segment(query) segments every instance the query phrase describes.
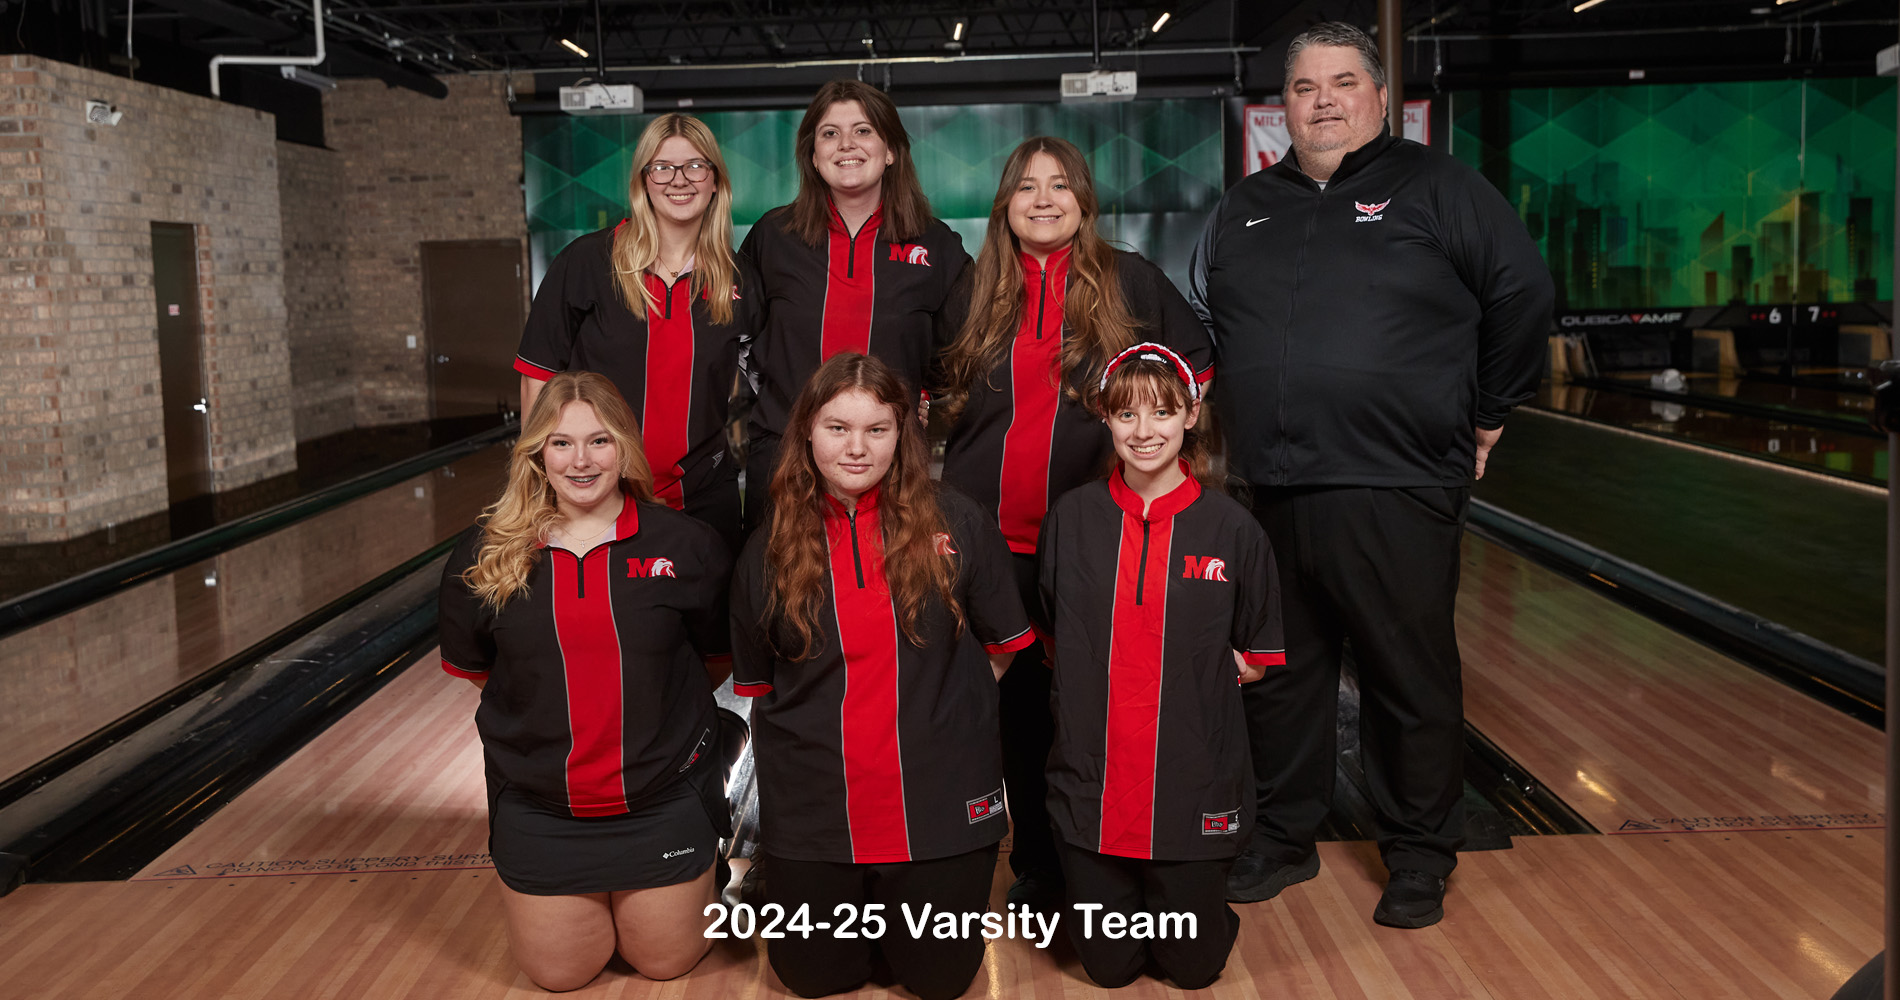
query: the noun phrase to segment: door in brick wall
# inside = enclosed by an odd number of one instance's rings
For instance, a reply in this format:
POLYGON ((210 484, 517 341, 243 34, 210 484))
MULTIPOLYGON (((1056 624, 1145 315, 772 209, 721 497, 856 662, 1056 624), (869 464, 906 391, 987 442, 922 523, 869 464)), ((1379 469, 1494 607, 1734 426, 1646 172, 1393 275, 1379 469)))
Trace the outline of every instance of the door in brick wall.
POLYGON ((489 414, 518 408, 519 377, 512 368, 524 322, 521 244, 518 240, 423 241, 420 254, 424 294, 424 314, 432 418, 489 414))
POLYGON ((195 228, 189 224, 153 222, 151 226, 154 291, 169 499, 174 504, 207 493, 210 488, 207 429, 207 397, 202 358, 202 327, 199 308, 200 294, 195 228))

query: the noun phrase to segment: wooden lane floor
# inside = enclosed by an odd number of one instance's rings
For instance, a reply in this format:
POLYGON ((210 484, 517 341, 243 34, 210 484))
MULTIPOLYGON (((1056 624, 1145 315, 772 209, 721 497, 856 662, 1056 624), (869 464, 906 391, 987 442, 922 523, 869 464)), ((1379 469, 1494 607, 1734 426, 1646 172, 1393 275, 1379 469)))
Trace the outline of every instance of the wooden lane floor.
POLYGON ((1806 828, 1876 828, 1884 825, 1882 733, 1503 549, 1467 535, 1458 614, 1467 719, 1528 771, 1603 832, 1650 835, 1671 832, 1806 828))
POLYGON ((508 451, 499 445, 304 520, 180 570, 132 586, 102 600, 0 640, 0 759, 0 778, 8 777, 91 733, 468 526, 499 489, 508 451))
MULTIPOLYGON (((1841 818, 1883 823, 1877 733, 1489 544, 1470 540, 1460 601, 1469 715, 1496 743, 1609 834, 1518 838, 1512 850, 1467 853, 1452 880, 1445 922, 1420 932, 1379 928, 1369 920, 1383 876, 1370 843, 1321 844, 1322 874, 1266 903, 1243 906, 1240 944, 1212 995, 1219 998, 1805 998, 1827 996, 1880 946, 1883 832, 1841 818), (1763 820, 1827 816, 1819 830, 1763 820)), ((539 995, 509 960, 485 840, 474 688, 434 670, 425 658, 129 882, 26 886, 0 903, 0 982, 32 997, 523 997, 539 995)), ((754 942, 729 941, 684 980, 654 985, 617 966, 579 995, 649 998, 785 996, 754 942)), ((1064 944, 1047 951, 1011 938, 992 943, 970 996, 1049 998, 1096 994, 1064 944)), ((1176 992, 1145 979, 1115 996, 1159 998, 1176 992)), ((990 904, 1000 908, 1010 874, 999 864, 990 904)))

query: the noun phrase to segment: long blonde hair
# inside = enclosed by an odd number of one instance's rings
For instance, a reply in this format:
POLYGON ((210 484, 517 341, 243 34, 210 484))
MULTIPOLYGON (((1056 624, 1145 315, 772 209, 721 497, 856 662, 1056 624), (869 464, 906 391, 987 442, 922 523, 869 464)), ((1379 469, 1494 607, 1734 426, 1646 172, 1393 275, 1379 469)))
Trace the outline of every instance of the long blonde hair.
POLYGON ((1116 251, 1097 232, 1099 205, 1086 159, 1076 146, 1060 138, 1041 136, 1023 141, 1006 160, 992 205, 987 232, 973 268, 969 310, 964 325, 944 357, 950 386, 948 410, 953 418, 960 411, 972 386, 1002 363, 1021 324, 1026 306, 1025 278, 1018 258, 1020 243, 1009 225, 1008 210, 1033 156, 1043 152, 1055 159, 1076 201, 1082 219, 1071 244, 1070 283, 1064 297, 1064 320, 1068 331, 1060 347, 1059 364, 1070 398, 1087 405, 1100 372, 1112 356, 1136 342, 1137 322, 1130 313, 1119 281, 1116 251))
POLYGON ((635 148, 629 186, 629 217, 613 237, 612 262, 623 301, 642 315, 658 303, 643 279, 648 268, 659 259, 659 229, 649 200, 645 171, 665 140, 677 136, 686 139, 713 169, 714 189, 700 223, 690 287, 693 294, 707 299, 709 316, 715 323, 726 324, 732 320, 731 292, 737 274, 732 243, 731 205, 733 196, 727 170, 714 135, 702 121, 685 114, 669 113, 658 116, 645 128, 635 148))
POLYGON ((560 421, 562 409, 571 401, 590 405, 617 447, 620 486, 631 502, 653 499, 653 477, 645 456, 638 425, 627 403, 607 377, 593 372, 563 372, 548 380, 536 399, 511 454, 507 483, 498 499, 485 508, 481 518, 482 540, 475 563, 462 574, 462 580, 490 607, 497 610, 524 589, 539 552, 538 546, 561 521, 556 495, 543 464, 542 450, 560 421))

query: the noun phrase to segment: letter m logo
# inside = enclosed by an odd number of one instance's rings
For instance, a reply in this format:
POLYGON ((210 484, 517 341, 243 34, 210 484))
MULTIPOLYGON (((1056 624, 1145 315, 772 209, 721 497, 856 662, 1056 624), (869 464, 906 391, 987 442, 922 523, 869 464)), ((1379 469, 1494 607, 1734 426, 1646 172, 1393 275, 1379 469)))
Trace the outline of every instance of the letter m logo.
POLYGON ((632 578, 675 577, 674 563, 666 557, 655 557, 650 559, 628 558, 628 576, 632 578))
POLYGON ((1225 561, 1218 557, 1201 557, 1186 555, 1183 578, 1227 582, 1224 572, 1225 561))

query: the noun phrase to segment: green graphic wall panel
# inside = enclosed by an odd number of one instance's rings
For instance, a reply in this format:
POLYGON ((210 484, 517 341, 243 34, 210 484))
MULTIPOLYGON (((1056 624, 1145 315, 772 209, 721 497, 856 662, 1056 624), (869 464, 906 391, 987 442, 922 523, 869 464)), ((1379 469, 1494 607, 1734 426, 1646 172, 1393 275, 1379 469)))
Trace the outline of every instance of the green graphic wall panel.
MULTIPOLYGON (((1103 232, 1158 261, 1179 282, 1184 282, 1188 256, 1205 216, 1222 193, 1220 107, 1216 101, 1171 100, 1079 105, 1042 104, 911 107, 901 109, 921 181, 937 215, 956 229, 972 252, 983 234, 1003 161, 1021 139, 1038 134, 1056 135, 1076 143, 1088 156, 1103 207, 1103 232)), ((574 238, 624 217, 632 148, 651 116, 534 116, 523 119, 526 198, 536 284, 552 256, 574 238)), ((710 112, 701 116, 718 138, 734 184, 734 224, 740 236, 768 209, 791 201, 798 182, 792 162, 795 131, 803 110, 710 112)))
POLYGON ((1485 172, 1515 206, 1540 244, 1567 308, 1613 308, 1718 304, 1888 300, 1892 297, 1895 154, 1895 87, 1893 79, 1866 78, 1603 88, 1569 88, 1452 95, 1453 155, 1485 172))

